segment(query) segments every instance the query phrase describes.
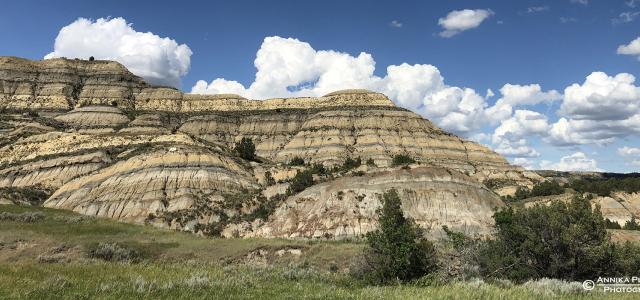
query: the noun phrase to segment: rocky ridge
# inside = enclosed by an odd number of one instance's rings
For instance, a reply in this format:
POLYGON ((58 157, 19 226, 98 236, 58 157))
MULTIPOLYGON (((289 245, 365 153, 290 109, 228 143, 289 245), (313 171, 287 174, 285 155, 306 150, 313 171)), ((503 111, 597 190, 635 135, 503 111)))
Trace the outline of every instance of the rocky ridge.
POLYGON ((443 224, 468 232, 487 233, 490 225, 491 209, 502 204, 498 196, 483 185, 485 180, 498 180, 507 183, 505 188, 521 185, 529 186, 543 179, 536 174, 511 165, 502 157, 486 147, 445 132, 419 115, 396 106, 383 94, 360 90, 339 91, 316 98, 249 100, 236 95, 191 95, 170 88, 150 86, 116 62, 57 59, 36 61, 0 56, 0 188, 34 188, 47 191, 52 195, 43 205, 133 222, 197 231, 247 236, 343 238, 360 235, 375 227, 374 213, 384 189, 397 188, 406 204, 405 210, 422 226, 436 230, 443 224), (286 189, 296 172, 310 167, 287 165, 294 157, 301 157, 309 164, 322 164, 328 169, 339 166, 348 158, 372 162, 353 170, 337 172, 315 178, 316 184, 297 194, 286 194, 286 189), (234 155, 233 146, 243 137, 252 138, 260 162, 247 162, 234 155), (418 161, 406 169, 391 165, 393 157, 400 153, 418 161), (276 182, 264 181, 268 171, 276 182), (270 214, 257 217, 255 212, 264 210, 270 214))

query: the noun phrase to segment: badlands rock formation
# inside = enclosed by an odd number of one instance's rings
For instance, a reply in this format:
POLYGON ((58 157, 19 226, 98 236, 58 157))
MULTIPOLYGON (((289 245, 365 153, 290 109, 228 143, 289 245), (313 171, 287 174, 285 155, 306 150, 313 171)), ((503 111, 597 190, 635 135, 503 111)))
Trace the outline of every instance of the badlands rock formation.
POLYGON ((47 191, 51 196, 43 205, 127 221, 198 231, 248 236, 341 238, 357 236, 375 228, 375 210, 380 204, 380 196, 386 189, 397 188, 402 197, 405 211, 423 227, 438 230, 443 224, 471 233, 487 233, 491 223, 491 210, 502 203, 497 195, 482 185, 487 180, 500 181, 506 190, 522 185, 530 186, 543 179, 536 174, 511 165, 502 157, 486 147, 445 132, 421 116, 396 106, 383 94, 362 90, 339 91, 315 98, 249 100, 236 95, 191 95, 171 88, 150 86, 116 62, 57 59, 33 61, 12 57, 0 57, 0 188, 30 188, 47 191), (304 158, 305 162, 323 164, 328 170, 350 158, 375 163, 352 171, 335 171, 315 178, 315 185, 297 194, 284 194, 295 172, 310 167, 286 165, 295 157, 304 158), (243 161, 233 151, 233 145, 245 136, 251 138, 256 146, 259 162, 243 161), (392 158, 400 153, 418 161, 408 169, 391 166, 392 158), (278 183, 265 181, 267 170, 278 183))
POLYGON ((408 216, 414 219, 416 223, 432 232, 438 232, 442 225, 470 234, 487 234, 492 224, 492 208, 502 205, 501 201, 481 184, 461 173, 442 168, 428 167, 417 167, 407 170, 403 169, 377 172, 358 177, 345 177, 316 185, 294 196, 288 198, 274 213, 268 223, 255 230, 251 235, 259 236, 293 238, 297 237, 316 238, 326 237, 337 238, 344 238, 361 235, 376 228, 376 209, 381 206, 381 196, 385 191, 393 188, 397 189, 402 199, 402 206, 408 216))

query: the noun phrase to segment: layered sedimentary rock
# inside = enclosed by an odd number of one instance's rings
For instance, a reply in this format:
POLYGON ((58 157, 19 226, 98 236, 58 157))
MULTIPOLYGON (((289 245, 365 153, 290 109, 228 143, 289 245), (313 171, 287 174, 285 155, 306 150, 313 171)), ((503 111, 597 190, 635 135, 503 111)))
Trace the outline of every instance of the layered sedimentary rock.
POLYGON ((488 179, 507 182, 512 186, 534 184, 542 177, 509 164, 504 158, 487 148, 445 132, 421 116, 396 106, 383 94, 362 90, 344 90, 313 98, 250 100, 237 95, 191 95, 171 88, 150 86, 116 62, 58 59, 34 61, 11 57, 0 57, 0 138, 0 187, 44 189, 53 193, 44 205, 133 222, 152 221, 155 225, 192 229, 219 223, 229 228, 238 225, 245 236, 310 237, 326 236, 336 238, 359 235, 375 227, 374 212, 380 203, 379 195, 391 187, 400 192, 407 213, 422 226, 436 230, 443 224, 471 233, 485 233, 490 229, 490 209, 501 204, 499 198, 481 184, 488 179), (374 165, 354 172, 336 172, 317 179, 317 184, 297 195, 283 196, 296 172, 310 167, 286 165, 295 157, 301 157, 308 163, 321 163, 328 169, 340 165, 348 158, 372 161, 374 165), (232 147, 245 136, 255 143, 259 162, 248 162, 238 158, 232 147), (390 166, 393 159, 398 153, 417 160, 410 170, 390 166), (276 208, 272 216, 258 215, 264 202, 273 197, 276 208))
POLYGON ((177 146, 166 149, 153 150, 144 154, 137 155, 112 165, 90 175, 81 177, 62 186, 46 201, 45 206, 72 210, 84 214, 113 218, 133 222, 143 222, 149 215, 182 210, 193 207, 199 199, 206 201, 221 193, 250 188, 257 188, 257 184, 246 168, 232 159, 203 148, 190 146, 177 146))
POLYGON ((414 219, 418 225, 429 230, 431 234, 439 234, 442 225, 470 234, 488 234, 492 223, 492 215, 495 208, 503 205, 498 197, 481 184, 461 173, 442 168, 426 167, 419 167, 408 170, 402 169, 372 173, 366 176, 342 178, 314 186, 286 200, 274 213, 263 226, 246 235, 253 236, 296 238, 319 238, 326 237, 338 239, 361 236, 377 227, 376 210, 381 207, 382 194, 390 189, 396 189, 402 200, 402 206, 406 215, 414 219))
POLYGON ((287 162, 296 156, 305 158, 307 161, 334 164, 342 162, 348 157, 359 157, 365 160, 372 158, 378 166, 389 166, 394 155, 402 154, 411 156, 424 163, 451 168, 474 175, 480 180, 496 177, 508 178, 521 181, 536 180, 539 176, 510 165, 504 158, 485 147, 444 132, 429 121, 412 112, 394 107, 360 107, 356 106, 332 109, 292 111, 286 112, 269 111, 253 114, 232 114, 220 112, 189 118, 178 130, 217 144, 232 146, 242 137, 250 137, 254 140, 258 154, 277 162, 287 162))
POLYGON ((48 159, 36 160, 15 166, 5 168, 0 170, 0 188, 5 187, 23 187, 38 186, 50 190, 54 190, 63 184, 74 178, 88 174, 103 167, 112 161, 103 151, 98 151, 91 153, 65 156, 48 159))
POLYGON ((132 74, 122 65, 113 61, 89 61, 62 59, 53 59, 41 61, 34 61, 13 57, 0 57, 0 107, 63 110, 87 104, 109 104, 133 107, 134 95, 147 85, 142 79, 132 74))
POLYGON ((81 107, 56 117, 54 119, 72 127, 82 128, 83 127, 119 127, 128 124, 130 120, 122 111, 114 107, 104 107, 90 106, 88 107, 81 107))

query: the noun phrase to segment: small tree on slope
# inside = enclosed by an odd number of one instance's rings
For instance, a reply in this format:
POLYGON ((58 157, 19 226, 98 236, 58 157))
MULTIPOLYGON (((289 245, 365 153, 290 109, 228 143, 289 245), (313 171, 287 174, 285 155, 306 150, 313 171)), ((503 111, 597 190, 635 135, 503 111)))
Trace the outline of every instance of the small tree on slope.
POLYGON ((379 220, 379 229, 366 235, 368 247, 365 251, 365 262, 370 270, 365 275, 372 283, 382 284, 394 281, 408 281, 419 278, 436 270, 436 253, 434 245, 421 237, 420 230, 411 219, 405 218, 402 211, 400 198, 395 188, 384 193, 382 208, 377 211, 379 220))
POLYGON ((250 138, 244 137, 243 137, 240 142, 236 144, 234 149, 238 154, 243 159, 252 161, 256 159, 255 150, 255 146, 253 142, 250 138))

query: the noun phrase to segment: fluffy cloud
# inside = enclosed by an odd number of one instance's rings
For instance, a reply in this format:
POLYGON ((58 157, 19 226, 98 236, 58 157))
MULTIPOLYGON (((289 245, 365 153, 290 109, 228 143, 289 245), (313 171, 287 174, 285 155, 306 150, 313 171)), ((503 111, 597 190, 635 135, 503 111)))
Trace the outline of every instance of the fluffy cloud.
POLYGON ((634 166, 640 166, 640 148, 629 147, 625 146, 626 147, 619 148, 617 149, 617 153, 624 158, 624 159, 628 161, 628 163, 634 166))
POLYGON ((105 19, 101 18, 95 21, 83 18, 79 19, 61 29, 56 38, 53 52, 46 55, 45 59, 57 57, 82 58, 86 59, 93 55, 96 59, 114 60, 120 62, 133 73, 142 77, 149 82, 155 84, 179 87, 180 83, 180 77, 185 75, 189 70, 192 52, 186 44, 178 44, 175 40, 165 37, 163 38, 151 32, 136 32, 133 27, 122 18, 105 19))
POLYGON ((487 112, 493 122, 499 122, 511 116, 513 108, 519 106, 533 105, 545 102, 548 103, 561 99, 562 95, 555 90, 543 92, 539 84, 519 85, 509 84, 505 84, 500 90, 502 97, 497 101, 493 107, 489 108, 487 112))
POLYGON ((485 120, 485 111, 486 103, 484 98, 476 93, 473 89, 453 87, 447 87, 424 99, 423 114, 433 121, 445 130, 461 133, 468 133, 479 128, 485 120))
POLYGON ((580 120, 561 118, 553 124, 549 133, 545 140, 550 143, 557 146, 571 146, 581 144, 590 144, 605 145, 614 142, 616 138, 623 137, 640 132, 640 123, 637 117, 627 120, 614 120, 610 121, 594 120, 580 120))
POLYGON ((583 84, 573 84, 565 89, 564 95, 564 99, 559 112, 563 115, 570 116, 575 119, 598 120, 616 120, 625 119, 637 113, 640 106, 640 89, 634 85, 635 77, 627 73, 620 73, 613 77, 601 72, 593 72, 588 76, 583 84))
POLYGON ((505 142, 500 143, 494 150, 495 151, 503 156, 520 158, 531 157, 539 157, 540 153, 530 146, 526 145, 526 140, 522 140, 517 143, 505 142))
POLYGON ((531 170, 535 168, 534 164, 530 159, 524 158, 516 158, 513 160, 513 164, 521 166, 528 170, 531 170))
POLYGON ((547 117, 537 112, 526 110, 516 110, 513 116, 508 119, 503 121, 495 130, 492 136, 492 143, 496 145, 495 151, 503 155, 513 157, 536 157, 540 155, 536 150, 528 146, 526 137, 543 134, 548 131, 549 127, 547 117))
POLYGON ((548 142, 557 145, 596 144, 605 144, 613 142, 617 138, 640 133, 640 87, 634 86, 635 78, 632 74, 622 73, 612 77, 602 72, 594 72, 588 76, 583 84, 573 84, 565 89, 563 102, 558 112, 562 117, 552 127, 547 138, 548 142))
POLYGON ((495 13, 489 9, 476 9, 474 10, 468 9, 462 10, 455 10, 448 13, 447 16, 438 20, 438 23, 444 30, 438 34, 442 37, 448 38, 464 31, 478 27, 483 21, 493 15, 495 13))
POLYGON ((370 54, 362 52, 355 57, 345 53, 333 51, 315 51, 310 44, 291 38, 274 37, 266 37, 257 53, 254 63, 257 70, 254 82, 247 89, 237 82, 219 78, 208 84, 204 81, 198 81, 192 89, 193 93, 213 94, 223 92, 237 93, 252 98, 262 99, 277 97, 306 96, 318 96, 339 89, 360 87, 361 88, 369 88, 380 84, 381 78, 374 76, 375 62, 370 54))
POLYGON ((495 130, 492 139, 494 143, 498 143, 501 141, 506 140, 514 142, 522 139, 525 137, 536 134, 536 135, 543 134, 548 131, 549 127, 547 117, 537 112, 526 110, 517 110, 512 117, 502 122, 495 130))
POLYGON ((640 157, 640 148, 629 147, 625 146, 626 147, 618 148, 617 150, 618 154, 624 157, 640 157))
POLYGON ((364 88, 384 93, 400 106, 413 110, 432 120, 437 124, 447 130, 466 135, 479 128, 486 118, 485 109, 487 105, 484 98, 472 89, 448 86, 437 67, 426 64, 409 64, 391 65, 386 68, 386 75, 382 77, 374 76, 375 62, 370 54, 362 52, 356 56, 331 50, 315 50, 307 43, 291 38, 285 38, 274 36, 265 39, 257 53, 254 63, 257 70, 254 82, 250 84, 248 88, 237 82, 219 78, 208 83, 203 80, 198 81, 190 92, 204 94, 235 93, 249 98, 260 99, 277 97, 320 96, 339 89, 356 88, 364 88))
MULTIPOLYGON (((266 38, 257 52, 254 64, 257 70, 254 82, 247 87, 236 81, 218 78, 210 82, 200 80, 192 88, 191 93, 208 94, 233 93, 242 95, 248 98, 261 99, 277 97, 320 96, 339 89, 356 88, 368 89, 386 94, 398 105, 416 112, 428 118, 444 129, 461 135, 479 138, 479 129, 486 124, 496 124, 510 117, 515 107, 554 101, 562 97, 556 90, 543 91, 538 84, 524 85, 505 84, 500 90, 502 97, 490 108, 485 99, 495 96, 492 90, 487 90, 485 98, 472 89, 463 87, 448 86, 440 72, 435 66, 426 64, 409 64, 391 65, 386 67, 386 74, 382 77, 374 75, 375 61, 370 54, 362 52, 356 56, 332 50, 316 50, 309 44, 296 39, 274 36, 266 38)), ((529 155, 538 154, 533 151, 529 151, 529 155)))
POLYGON ((540 163, 540 169, 550 169, 560 171, 604 171, 597 167, 597 160, 588 158, 583 152, 576 152, 570 155, 562 157, 559 162, 555 163, 545 160, 540 163))
POLYGON ((638 59, 640 59, 640 37, 639 37, 634 40, 630 42, 626 45, 621 45, 617 48, 617 52, 618 54, 627 55, 631 55, 638 56, 638 59))

